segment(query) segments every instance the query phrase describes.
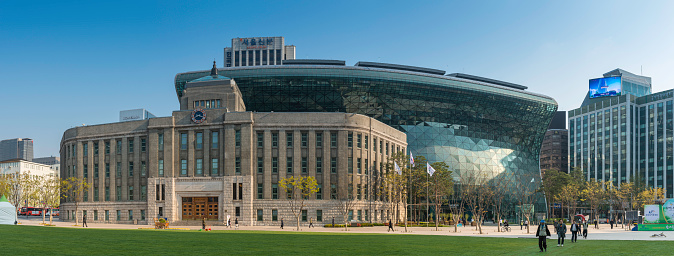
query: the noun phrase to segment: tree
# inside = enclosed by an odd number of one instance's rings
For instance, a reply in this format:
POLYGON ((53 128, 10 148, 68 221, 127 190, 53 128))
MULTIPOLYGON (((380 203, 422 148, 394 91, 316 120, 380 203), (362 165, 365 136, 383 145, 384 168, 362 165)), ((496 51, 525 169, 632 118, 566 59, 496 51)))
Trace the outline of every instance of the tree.
POLYGON ((448 170, 447 164, 443 162, 436 162, 431 165, 435 171, 431 177, 430 181, 431 181, 430 187, 434 205, 436 213, 435 216, 435 225, 436 231, 438 230, 439 222, 438 216, 440 212, 441 206, 443 202, 447 202, 447 198, 453 193, 453 182, 452 171, 448 170))
MULTIPOLYGON (((47 207, 43 210, 43 223, 45 222, 45 209, 51 209, 58 207, 60 202, 59 197, 60 199, 60 179, 57 177, 40 177, 40 186, 38 190, 39 200, 44 203, 42 204, 47 207)), ((52 219, 53 214, 50 214, 50 224, 52 223, 52 219)))
POLYGON ((489 205, 492 201, 492 197, 494 192, 491 186, 488 185, 489 177, 484 173, 474 173, 464 173, 460 176, 463 187, 463 198, 467 200, 467 204, 477 222, 477 229, 481 235, 482 233, 482 224, 489 205))
POLYGON ((454 223, 455 228, 454 232, 458 232, 458 224, 461 220, 465 211, 465 206, 466 200, 462 197, 463 193, 464 195, 463 184, 460 182, 456 184, 455 189, 451 195, 452 199, 451 202, 453 202, 449 207, 451 213, 451 217, 454 223))
MULTIPOLYGON (((494 215, 496 221, 500 221, 508 200, 507 195, 509 195, 511 190, 512 174, 506 173, 502 173, 494 178, 489 182, 493 189, 493 194, 491 198, 493 203, 492 207, 494 215)), ((500 232, 500 223, 497 227, 497 231, 500 232)))
POLYGON ((580 190, 578 185, 574 183, 570 183, 563 186, 560 191, 556 196, 556 200, 560 202, 567 207, 568 220, 571 220, 573 215, 575 212, 577 205, 578 195, 580 190))
MULTIPOLYGON (((406 205, 408 193, 408 188, 411 172, 410 168, 407 168, 408 164, 408 160, 405 154, 401 152, 396 152, 388 160, 386 173, 384 177, 384 186, 388 191, 388 195, 392 207, 396 215, 400 212, 401 203, 405 210, 404 218, 405 228, 405 232, 407 232, 407 209, 406 205), (397 164, 398 170, 396 167, 397 164)), ((396 216, 396 222, 399 222, 399 216, 396 216)))
POLYGON ((603 185, 599 182, 592 179, 586 182, 585 187, 582 193, 587 202, 590 206, 591 211, 594 215, 594 219, 598 218, 598 208, 600 204, 604 201, 606 193, 603 188, 603 185))
POLYGON ((316 193, 318 189, 317 183, 314 177, 309 176, 309 177, 300 176, 296 177, 292 176, 294 177, 284 178, 279 181, 279 185, 286 190, 287 193, 289 193, 288 201, 291 211, 295 217, 297 221, 297 229, 299 232, 300 226, 300 219, 302 212, 306 206, 305 202, 311 195, 316 193))
POLYGON ((348 231, 348 217, 349 213, 353 208, 356 202, 353 197, 353 194, 349 193, 352 191, 347 191, 347 194, 343 197, 339 198, 336 202, 339 213, 342 215, 344 221, 345 227, 345 231, 348 231))
MULTIPOLYGON (((533 203, 535 199, 535 195, 541 191, 540 186, 536 186, 535 179, 541 176, 535 175, 523 175, 520 179, 516 181, 515 188, 517 197, 520 204, 520 214, 522 223, 526 219, 527 223, 531 224, 531 215, 533 212, 533 203)), ((527 225, 527 233, 531 233, 529 227, 532 225, 527 225)))
POLYGON ((69 177, 69 178, 61 180, 61 196, 64 200, 73 202, 75 206, 75 212, 74 216, 75 220, 75 225, 78 225, 78 220, 77 216, 79 204, 83 200, 83 196, 85 192, 89 189, 90 185, 86 181, 85 179, 81 179, 76 177, 69 177))

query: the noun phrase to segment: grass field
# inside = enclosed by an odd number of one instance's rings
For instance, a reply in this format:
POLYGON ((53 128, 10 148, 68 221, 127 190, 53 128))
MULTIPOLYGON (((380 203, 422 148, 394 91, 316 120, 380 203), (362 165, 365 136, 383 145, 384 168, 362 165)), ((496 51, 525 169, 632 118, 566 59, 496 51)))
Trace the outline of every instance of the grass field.
MULTIPOLYGON (((0 225, 0 246, 7 255, 52 255, 56 254, 79 255, 217 255, 231 255, 235 254, 254 255, 430 255, 434 254, 469 255, 540 255, 536 239, 406 235, 396 234, 363 234, 323 233, 235 231, 212 231, 208 232, 171 230, 124 230, 102 229, 83 229, 29 226, 12 226, 0 225)), ((674 242, 658 241, 603 241, 581 240, 574 244, 568 242, 564 247, 556 247, 556 241, 548 240, 548 254, 561 255, 670 255, 674 249, 674 242)))

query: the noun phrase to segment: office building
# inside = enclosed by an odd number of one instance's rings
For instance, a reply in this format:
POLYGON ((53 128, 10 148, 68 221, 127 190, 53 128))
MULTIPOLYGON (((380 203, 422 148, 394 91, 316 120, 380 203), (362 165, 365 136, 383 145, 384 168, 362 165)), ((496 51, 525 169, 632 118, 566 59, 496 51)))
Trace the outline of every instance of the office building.
POLYGON ((60 157, 56 157, 53 156, 49 157, 33 158, 33 162, 50 166, 52 170, 57 177, 60 177, 60 157))
POLYGON ((566 111, 557 111, 550 124, 545 134, 541 148, 540 163, 542 176, 544 176, 546 171, 551 170, 567 172, 568 168, 568 131, 566 128, 566 111))
POLYGON ((22 159, 28 161, 33 161, 33 140, 28 138, 17 138, 13 139, 4 140, 0 141, 0 161, 3 161, 17 159, 22 159))
POLYGON ((236 38, 232 39, 231 47, 224 48, 225 63, 225 67, 255 66, 268 65, 281 65, 284 60, 295 60, 295 45, 285 45, 285 41, 284 37, 253 37, 251 38, 236 38))

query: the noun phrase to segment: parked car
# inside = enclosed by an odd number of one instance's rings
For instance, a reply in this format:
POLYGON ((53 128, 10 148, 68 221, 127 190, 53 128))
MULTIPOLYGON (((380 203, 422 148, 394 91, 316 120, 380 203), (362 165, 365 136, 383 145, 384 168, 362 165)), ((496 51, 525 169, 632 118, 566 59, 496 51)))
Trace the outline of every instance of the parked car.
POLYGON ((51 216, 53 213, 53 216, 60 216, 60 213, 59 208, 56 208, 52 209, 47 209, 45 213, 45 216, 51 216))

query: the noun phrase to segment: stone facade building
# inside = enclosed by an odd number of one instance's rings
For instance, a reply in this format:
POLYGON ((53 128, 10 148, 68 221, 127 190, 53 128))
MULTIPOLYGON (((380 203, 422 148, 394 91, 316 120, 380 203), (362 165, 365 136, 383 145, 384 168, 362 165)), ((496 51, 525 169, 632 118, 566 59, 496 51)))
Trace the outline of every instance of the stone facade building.
POLYGON ((180 100, 180 110, 167 117, 71 128, 65 131, 61 144, 61 177, 65 178, 74 176, 85 179, 91 186, 85 194, 76 214, 73 201, 62 201, 61 206, 62 218, 67 220, 80 219, 85 213, 89 222, 124 223, 146 223, 156 217, 166 218, 171 222, 202 219, 224 221, 229 216, 244 225, 277 225, 282 217, 290 226, 294 222, 288 205, 286 192, 279 184, 280 180, 287 177, 308 176, 315 177, 320 191, 310 197, 301 221, 312 219, 318 223, 342 222, 342 218, 337 209, 337 199, 352 197, 356 200, 351 219, 363 222, 382 222, 395 216, 384 195, 377 192, 381 185, 383 172, 390 156, 396 152, 406 152, 406 134, 365 115, 342 113, 301 113, 247 112, 235 81, 217 74, 215 63, 211 74, 188 83, 180 100))

